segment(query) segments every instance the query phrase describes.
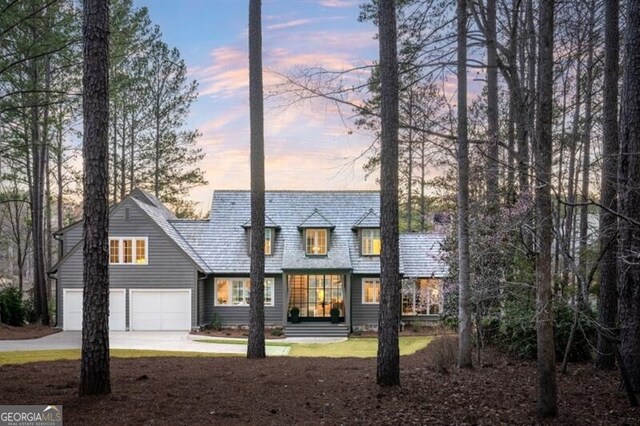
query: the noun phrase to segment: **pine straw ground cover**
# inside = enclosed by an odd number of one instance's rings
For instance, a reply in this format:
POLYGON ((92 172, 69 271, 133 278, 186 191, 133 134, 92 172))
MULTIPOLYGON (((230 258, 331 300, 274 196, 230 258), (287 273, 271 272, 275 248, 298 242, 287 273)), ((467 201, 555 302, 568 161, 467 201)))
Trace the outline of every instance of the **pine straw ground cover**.
MULTIPOLYGON (((385 389, 375 386, 375 359, 349 358, 294 358, 284 357, 250 361, 241 357, 207 358, 145 358, 112 360, 112 395, 79 399, 77 395, 79 376, 79 361, 44 362, 0 367, 0 404, 64 404, 64 421, 68 424, 310 424, 535 424, 535 363, 514 360, 494 350, 485 352, 483 368, 459 371, 450 365, 453 345, 439 338, 424 350, 402 358, 402 389, 385 389)), ((561 415, 547 424, 640 424, 640 410, 630 408, 623 394, 618 390, 618 374, 594 372, 590 364, 571 365, 568 376, 558 376, 561 415)))
POLYGON ((38 325, 26 325, 19 327, 15 327, 0 323, 0 340, 12 340, 33 339, 42 337, 61 331, 58 329, 54 329, 53 327, 38 325))

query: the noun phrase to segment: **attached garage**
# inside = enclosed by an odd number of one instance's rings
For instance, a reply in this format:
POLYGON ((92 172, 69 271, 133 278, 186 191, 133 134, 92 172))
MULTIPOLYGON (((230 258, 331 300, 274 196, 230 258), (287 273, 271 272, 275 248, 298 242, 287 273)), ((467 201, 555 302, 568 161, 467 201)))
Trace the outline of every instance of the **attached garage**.
MULTIPOLYGON (((67 331, 78 331, 82 330, 83 299, 83 289, 63 289, 63 329, 67 331)), ((110 331, 122 331, 126 330, 126 289, 110 289, 109 300, 109 327, 110 331)))
POLYGON ((174 331, 191 329, 191 289, 130 289, 130 330, 134 331, 141 330, 174 331))

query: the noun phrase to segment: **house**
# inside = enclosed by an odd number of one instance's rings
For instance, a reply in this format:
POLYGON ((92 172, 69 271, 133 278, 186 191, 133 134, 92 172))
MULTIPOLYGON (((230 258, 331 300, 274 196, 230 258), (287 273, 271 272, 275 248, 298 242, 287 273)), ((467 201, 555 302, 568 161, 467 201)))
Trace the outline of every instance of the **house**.
MULTIPOLYGON (((250 191, 214 191, 209 219, 203 220, 179 220, 154 196, 137 188, 110 211, 110 330, 190 330, 215 321, 225 326, 247 325, 250 282, 250 191)), ((379 193, 372 191, 267 191, 266 196, 265 241, 265 321, 267 325, 286 327, 288 335, 321 334, 328 330, 332 308, 339 310, 339 324, 331 329, 347 332, 352 329, 377 327, 380 280, 380 246, 379 193), (300 324, 291 324, 291 310, 298 307, 300 324)), ((400 255, 403 292, 402 314, 404 319, 437 319, 442 309, 442 279, 448 270, 439 257, 443 235, 417 233, 400 235, 400 255)), ((58 325, 66 330, 80 330, 82 322, 82 224, 78 222, 57 232, 55 236, 63 242, 63 257, 52 270, 57 286, 58 325)))

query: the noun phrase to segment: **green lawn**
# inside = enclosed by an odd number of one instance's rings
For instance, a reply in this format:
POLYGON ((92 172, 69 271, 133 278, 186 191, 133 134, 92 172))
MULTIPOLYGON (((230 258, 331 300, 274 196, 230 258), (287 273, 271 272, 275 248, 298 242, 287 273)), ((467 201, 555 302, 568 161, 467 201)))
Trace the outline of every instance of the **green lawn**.
MULTIPOLYGON (((42 361, 71 360, 80 360, 80 350, 74 349, 68 349, 66 350, 52 350, 22 351, 0 352, 0 365, 17 364, 23 364, 42 361)), ((210 357, 233 356, 236 354, 222 354, 210 353, 190 352, 139 350, 113 349, 109 352, 113 358, 119 358, 161 357, 210 357)))
MULTIPOLYGON (((368 358, 377 356, 377 338, 358 338, 336 343, 320 344, 292 344, 289 355, 295 357, 351 357, 368 358)), ((400 355, 410 355, 426 347, 432 339, 432 337, 424 336, 405 336, 400 338, 400 355)))
MULTIPOLYGON (((377 338, 354 338, 346 341, 333 343, 290 343, 277 341, 266 341, 266 346, 287 346, 291 348, 287 356, 300 357, 359 357, 364 358, 377 356, 377 338)), ((421 349, 425 348, 432 338, 427 336, 405 336, 400 338, 400 351, 401 355, 410 355, 421 349)), ((246 339, 203 339, 196 342, 209 343, 238 344, 240 345, 248 343, 246 339)))
MULTIPOLYGON (((291 343, 267 341, 267 346, 286 346, 290 348, 288 356, 297 357, 355 357, 364 358, 375 357, 377 353, 377 338, 356 338, 341 342, 333 343, 291 343)), ((0 352, 0 365, 17 364, 24 364, 32 362, 64 360, 78 360, 80 356, 80 350, 49 350, 0 352)), ((232 356, 245 356, 241 354, 224 354, 193 352, 114 349, 110 351, 113 358, 164 357, 209 357, 232 356)), ((400 338, 400 355, 409 355, 426 347, 433 337, 423 336, 406 336, 400 338)), ((246 339, 205 339, 198 342, 209 343, 246 344, 246 339)))

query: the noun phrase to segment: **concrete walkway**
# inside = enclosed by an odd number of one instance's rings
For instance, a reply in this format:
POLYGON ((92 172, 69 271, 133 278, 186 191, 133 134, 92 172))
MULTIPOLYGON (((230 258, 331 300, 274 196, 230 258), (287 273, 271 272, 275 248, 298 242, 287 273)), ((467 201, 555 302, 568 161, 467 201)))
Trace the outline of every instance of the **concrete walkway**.
MULTIPOLYGON (((132 332, 110 332, 110 349, 156 350, 165 351, 188 352, 220 353, 225 354, 246 354, 246 344, 206 343, 194 341, 205 336, 193 336, 186 332, 149 332, 136 331, 132 332)), ((7 340, 0 341, 0 352, 15 351, 26 351, 72 349, 80 349, 82 340, 80 331, 64 331, 37 339, 23 340, 7 340)), ((267 356, 283 356, 288 354, 290 348, 286 346, 266 346, 267 356)))

